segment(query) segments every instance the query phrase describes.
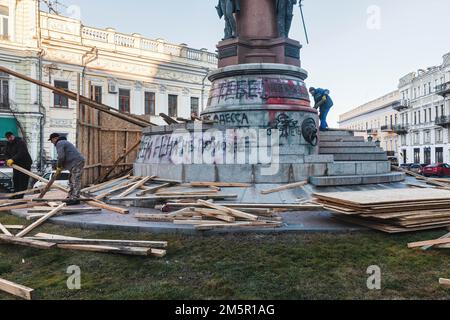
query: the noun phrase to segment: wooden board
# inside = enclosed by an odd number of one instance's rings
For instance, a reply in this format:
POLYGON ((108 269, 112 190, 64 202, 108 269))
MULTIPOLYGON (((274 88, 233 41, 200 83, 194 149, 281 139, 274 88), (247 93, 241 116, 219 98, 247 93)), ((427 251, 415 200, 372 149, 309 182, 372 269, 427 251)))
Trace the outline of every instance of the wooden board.
POLYGON ((27 234, 33 230, 38 227, 52 217, 58 214, 61 210, 61 209, 65 207, 66 206, 65 202, 57 207, 41 218, 37 221, 32 224, 16 235, 18 238, 23 237, 27 234))
POLYGON ((44 249, 44 250, 53 248, 56 244, 43 241, 35 240, 20 238, 12 236, 0 235, 0 242, 17 245, 35 248, 40 249, 44 249))
POLYGON ((30 288, 11 282, 4 279, 0 279, 0 290, 21 298, 27 300, 32 300, 34 290, 30 288))
POLYGON ((328 193, 317 193, 313 195, 320 199, 330 200, 334 202, 346 204, 349 203, 357 206, 360 205, 377 205, 399 203, 409 202, 445 200, 449 201, 450 197, 450 191, 445 190, 431 189, 426 192, 420 189, 389 189, 387 190, 378 190, 362 192, 350 192, 328 193))
POLYGON ((61 249, 80 251, 94 252, 107 253, 111 253, 127 255, 147 256, 151 255, 152 248, 125 247, 105 246, 93 245, 89 245, 67 244, 58 244, 57 247, 61 249))
POLYGON ((447 286, 450 286, 450 279, 446 279, 442 278, 439 280, 439 284, 447 286))
POLYGON ((145 241, 127 240, 91 239, 87 239, 68 237, 63 236, 40 233, 34 237, 26 239, 33 239, 49 241, 53 243, 62 244, 79 244, 84 245, 117 246, 133 247, 156 248, 160 249, 168 247, 168 243, 164 241, 145 241))
POLYGON ((283 191, 292 189, 301 188, 307 185, 308 185, 309 182, 307 181, 303 181, 301 182, 294 183, 292 184, 288 184, 277 188, 261 191, 261 194, 266 195, 283 191))
POLYGON ((7 228, 1 223, 0 224, 0 231, 4 233, 3 234, 7 235, 8 236, 13 236, 7 228))
POLYGON ((197 203, 209 208, 215 209, 228 214, 235 217, 255 221, 258 219, 258 216, 250 214, 234 209, 228 207, 215 204, 206 201, 200 200, 198 200, 197 203))

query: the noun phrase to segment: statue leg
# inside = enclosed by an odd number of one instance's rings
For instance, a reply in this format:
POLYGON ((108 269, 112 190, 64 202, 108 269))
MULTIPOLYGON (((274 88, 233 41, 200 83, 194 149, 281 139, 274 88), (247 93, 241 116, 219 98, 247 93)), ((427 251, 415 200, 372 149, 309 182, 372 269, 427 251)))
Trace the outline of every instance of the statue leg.
POLYGON ((278 9, 279 10, 278 15, 278 24, 279 36, 282 37, 286 37, 286 6, 285 1, 281 1, 278 9))
POLYGON ((226 15, 228 22, 229 27, 231 32, 230 31, 231 35, 230 37, 236 37, 237 33, 237 28, 235 18, 233 13, 234 9, 234 5, 232 0, 228 0, 226 6, 226 15))

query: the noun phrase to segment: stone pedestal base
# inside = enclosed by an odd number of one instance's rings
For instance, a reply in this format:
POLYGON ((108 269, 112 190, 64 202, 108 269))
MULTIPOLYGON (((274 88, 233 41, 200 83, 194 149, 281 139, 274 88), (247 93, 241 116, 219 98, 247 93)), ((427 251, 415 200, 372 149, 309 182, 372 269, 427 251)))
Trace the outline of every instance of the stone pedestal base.
POLYGON ((264 39, 258 38, 246 39, 240 38, 222 41, 217 46, 219 54, 219 68, 221 68, 233 65, 255 63, 273 63, 289 65, 300 67, 301 66, 300 57, 300 50, 302 46, 299 42, 288 38, 264 39))

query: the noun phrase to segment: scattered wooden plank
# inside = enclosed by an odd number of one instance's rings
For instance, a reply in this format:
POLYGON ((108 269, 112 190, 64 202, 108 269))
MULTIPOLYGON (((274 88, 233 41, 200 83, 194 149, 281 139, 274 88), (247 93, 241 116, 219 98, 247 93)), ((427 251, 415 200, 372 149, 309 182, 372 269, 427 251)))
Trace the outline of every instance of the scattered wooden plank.
POLYGON ((107 204, 99 201, 90 201, 86 203, 93 207, 95 207, 109 211, 115 212, 124 215, 129 214, 129 210, 113 206, 107 204))
POLYGON ((425 241, 410 243, 408 244, 408 248, 415 248, 427 246, 441 245, 446 244, 450 244, 450 238, 446 238, 444 239, 440 239, 425 241))
POLYGON ((220 220, 231 223, 233 223, 237 220, 233 217, 228 215, 224 215, 222 212, 215 210, 211 210, 199 208, 195 208, 194 211, 203 215, 210 218, 214 218, 220 220))
POLYGON ((118 196, 115 198, 123 198, 125 197, 134 191, 138 189, 146 183, 151 180, 155 178, 155 176, 151 177, 146 177, 144 178, 140 181, 136 183, 128 189, 122 193, 118 196))
POLYGON ((146 214, 135 214, 135 218, 139 220, 140 221, 161 222, 173 222, 174 218, 174 217, 168 215, 164 215, 146 214))
POLYGON ((139 179, 135 177, 128 181, 126 181, 111 189, 95 197, 96 200, 102 200, 107 197, 116 192, 121 191, 121 190, 130 188, 132 186, 137 183, 136 180, 139 179))
POLYGON ((9 230, 23 230, 25 227, 22 225, 5 225, 5 227, 9 230))
POLYGON ((4 279, 0 279, 0 290, 1 290, 10 294, 21 298, 27 300, 32 300, 34 290, 30 288, 11 282, 4 279))
POLYGON ((49 192, 53 185, 59 177, 61 174, 61 172, 57 171, 52 177, 48 184, 46 184, 44 188, 41 192, 38 198, 41 199, 43 199, 48 192, 49 192))
POLYGON ((0 207, 0 212, 6 212, 14 210, 23 209, 31 208, 38 205, 37 203, 29 203, 25 204, 15 205, 0 207))
POLYGON ((156 248, 160 249, 167 248, 168 244, 166 241, 149 241, 127 240, 120 240, 98 239, 88 239, 69 237, 58 235, 47 234, 43 233, 39 233, 34 237, 28 239, 35 239, 49 241, 59 244, 72 244, 89 245, 112 246, 118 246, 133 247, 156 248))
POLYGON ((113 253, 126 255, 147 256, 152 255, 152 248, 125 247, 105 246, 93 245, 89 245, 67 244, 58 244, 57 247, 61 249, 80 251, 92 252, 109 253, 113 253))
POLYGON ((45 222, 52 217, 58 214, 62 208, 63 208, 67 205, 64 203, 60 205, 40 219, 32 224, 16 235, 16 237, 23 237, 30 232, 45 222))
POLYGON ((0 224, 0 231, 4 233, 5 235, 9 236, 13 236, 7 228, 1 223, 0 224))
POLYGON ((28 239, 11 236, 4 235, 0 235, 0 242, 9 243, 7 244, 12 244, 29 247, 40 249, 44 249, 44 250, 53 248, 56 244, 43 241, 28 239))
POLYGON ((198 200, 197 203, 203 205, 203 206, 218 210, 229 214, 235 217, 242 218, 255 221, 258 219, 258 216, 246 213, 238 210, 223 206, 211 203, 206 201, 200 200, 198 200))
MULTIPOLYGON (((96 213, 101 212, 101 209, 99 208, 84 207, 80 208, 66 207, 61 210, 61 213, 66 214, 79 214, 96 213)), ((35 207, 33 208, 28 210, 28 213, 33 214, 44 213, 48 213, 49 211, 53 210, 53 207, 35 207)))
POLYGON ((278 228, 282 226, 282 223, 278 222, 269 223, 263 222, 239 222, 235 223, 221 223, 211 224, 199 225, 195 226, 195 229, 199 231, 207 231, 217 229, 223 229, 244 228, 251 228, 255 227, 262 228, 278 228))
POLYGON ((212 190, 210 191, 206 191, 192 192, 188 191, 184 192, 169 192, 161 191, 156 193, 155 195, 158 196, 184 196, 182 195, 190 196, 188 195, 197 196, 203 196, 214 195, 218 194, 218 191, 212 190))
POLYGON ((439 280, 439 282, 441 285, 450 286, 450 279, 446 279, 442 278, 439 280))
POLYGON ((189 184, 193 187, 209 187, 228 188, 247 188, 251 187, 251 184, 243 183, 234 183, 216 182, 192 182, 189 184))
POLYGON ((238 195, 230 194, 224 194, 222 195, 198 195, 176 196, 160 196, 154 195, 156 196, 138 197, 126 197, 128 198, 115 197, 111 198, 111 200, 116 201, 120 201, 147 200, 152 200, 156 201, 160 200, 163 201, 165 200, 184 199, 194 200, 199 199, 218 199, 216 200, 234 199, 238 197, 238 195))
POLYGON ((17 196, 26 195, 35 194, 44 190, 45 186, 43 186, 36 188, 27 190, 25 191, 9 194, 6 195, 6 198, 13 198, 17 196))
POLYGON ((131 176, 132 175, 127 175, 122 177, 121 177, 111 180, 95 185, 89 187, 82 190, 83 193, 94 193, 107 188, 119 182, 130 178, 131 176))
POLYGON ((138 193, 137 194, 138 197, 140 197, 157 192, 157 191, 168 187, 172 185, 171 183, 164 183, 164 184, 152 187, 145 188, 147 189, 138 193))
POLYGON ((265 195, 279 192, 292 189, 301 188, 310 183, 307 181, 303 181, 301 182, 295 183, 282 186, 281 187, 268 190, 261 191, 261 194, 265 195))
MULTIPOLYGON (((48 184, 49 182, 48 180, 41 177, 21 167, 16 165, 12 165, 12 168, 27 175, 32 178, 41 182, 48 184)), ((60 184, 55 184, 54 186, 55 188, 65 192, 68 193, 69 191, 70 190, 66 188, 59 185, 60 184)))

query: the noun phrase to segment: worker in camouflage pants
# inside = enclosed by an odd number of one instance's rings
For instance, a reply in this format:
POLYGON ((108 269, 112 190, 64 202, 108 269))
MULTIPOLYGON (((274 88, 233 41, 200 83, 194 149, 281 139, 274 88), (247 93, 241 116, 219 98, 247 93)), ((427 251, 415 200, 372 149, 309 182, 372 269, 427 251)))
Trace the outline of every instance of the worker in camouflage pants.
POLYGON ((61 137, 59 134, 55 133, 51 135, 49 140, 55 145, 58 155, 56 175, 60 175, 63 170, 67 170, 70 171, 69 185, 70 189, 66 202, 68 206, 76 205, 80 205, 80 200, 82 179, 82 175, 85 164, 85 159, 81 153, 76 149, 74 145, 67 141, 66 137, 61 137))

